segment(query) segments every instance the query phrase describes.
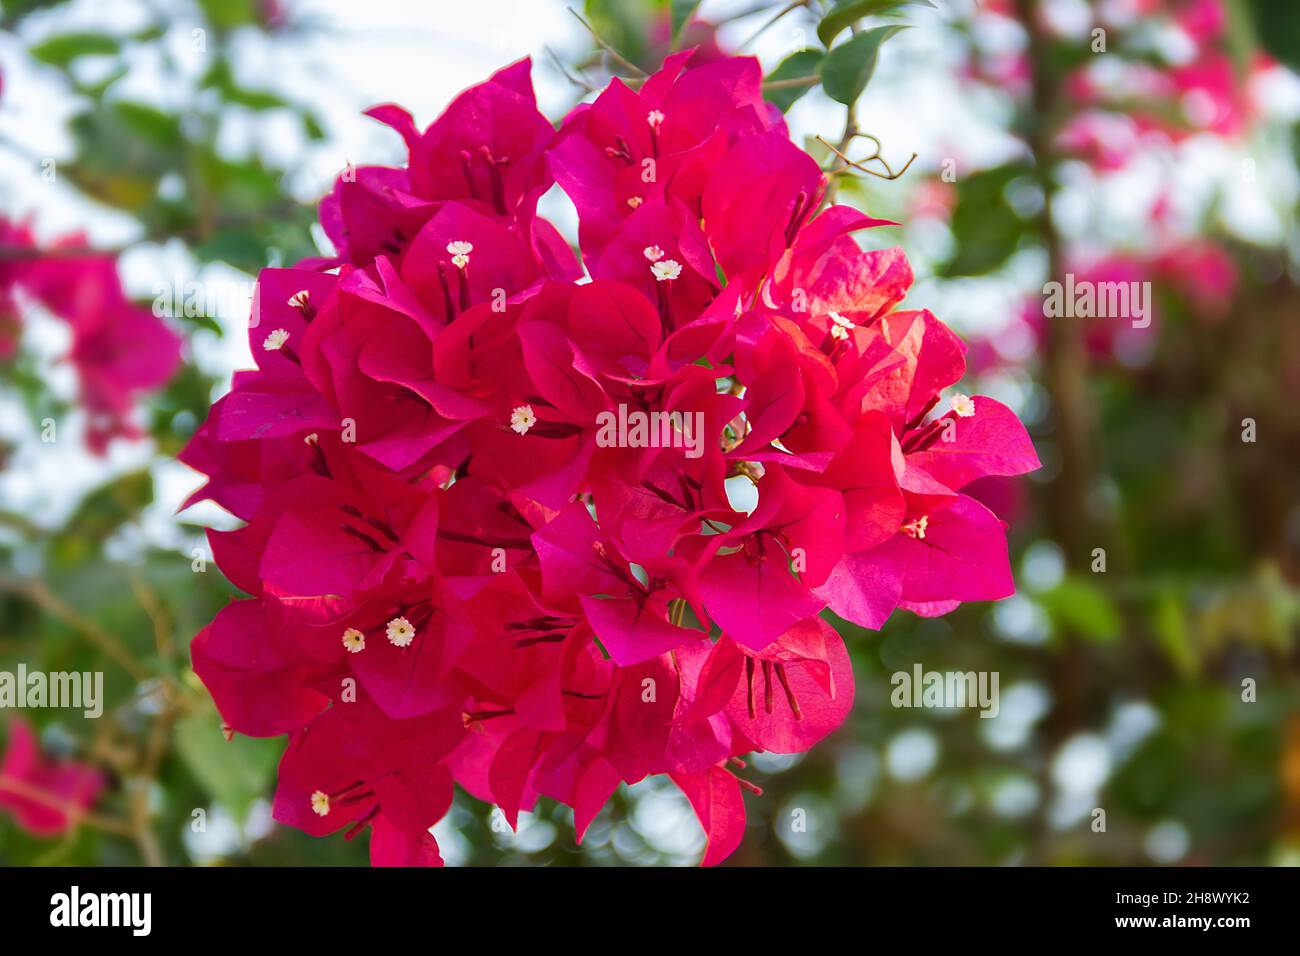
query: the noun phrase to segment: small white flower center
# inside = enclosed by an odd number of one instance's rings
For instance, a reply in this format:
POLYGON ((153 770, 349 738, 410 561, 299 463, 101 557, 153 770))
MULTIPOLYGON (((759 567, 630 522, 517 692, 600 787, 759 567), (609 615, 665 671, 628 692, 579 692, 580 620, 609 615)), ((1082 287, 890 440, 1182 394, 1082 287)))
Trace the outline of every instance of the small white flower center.
POLYGON ((311 433, 304 437, 304 442, 310 446, 318 445, 319 439, 318 433, 311 433))
POLYGON ((462 240, 455 240, 448 243, 446 247, 447 252, 451 255, 453 265, 461 269, 465 268, 469 261, 469 254, 472 253, 474 247, 470 242, 462 240))
POLYGON ((342 642, 347 651, 354 654, 364 650, 366 643, 364 635, 361 631, 355 628, 347 628, 342 635, 342 642))
POLYGON ((653 263, 663 258, 665 254, 663 250, 656 245, 645 247, 643 254, 647 260, 653 263))
POLYGON ((289 338, 289 332, 284 329, 276 329, 268 334, 263 343, 264 350, 271 351, 276 351, 282 348, 289 338))
POLYGON ((632 196, 627 201, 627 205, 634 210, 638 208, 642 205, 643 199, 638 196, 632 196))
POLYGON ((832 321, 832 325, 829 331, 832 339, 838 341, 843 341, 849 338, 851 330, 856 328, 856 324, 835 311, 831 310, 827 314, 832 321))
POLYGON ((902 525, 901 529, 903 533, 915 539, 925 539, 928 523, 928 516, 923 515, 918 518, 906 522, 902 525))
POLYGON ((975 406, 973 398, 964 394, 958 393, 952 397, 951 404, 952 411, 959 417, 965 418, 972 417, 975 413, 975 406))
POLYGON ((682 266, 674 260, 669 259, 655 262, 652 264, 652 273, 657 281, 675 280, 679 277, 682 271, 682 266))
POLYGON ((537 420, 531 405, 522 405, 513 409, 510 419, 510 428, 521 435, 525 435, 537 420))
POLYGON ((312 810, 319 816, 324 817, 328 815, 330 811, 330 800, 328 795, 324 791, 316 790, 311 796, 311 802, 312 810))
POLYGON ((657 129, 663 122, 665 118, 664 114, 658 110, 652 110, 647 115, 646 119, 649 126, 653 129, 657 129))
POLYGON ((398 617, 388 622, 386 629, 386 636, 391 643, 398 647, 406 647, 414 641, 415 630, 409 621, 404 617, 398 617))
POLYGON ((309 304, 310 294, 308 290, 304 289, 299 291, 289 298, 287 303, 289 306, 299 310, 303 309, 309 304))

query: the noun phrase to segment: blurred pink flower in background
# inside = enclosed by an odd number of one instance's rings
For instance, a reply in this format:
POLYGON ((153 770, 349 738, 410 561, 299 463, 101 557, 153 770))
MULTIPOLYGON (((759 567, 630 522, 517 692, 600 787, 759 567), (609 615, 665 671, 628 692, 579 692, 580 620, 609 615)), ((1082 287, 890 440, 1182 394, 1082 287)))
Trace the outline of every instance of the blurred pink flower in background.
POLYGON ((35 301, 71 326, 73 339, 67 359, 76 369, 80 386, 80 402, 88 416, 87 443, 91 451, 102 455, 113 438, 137 439, 143 434, 130 418, 140 394, 160 388, 172 377, 181 362, 181 339, 149 310, 131 302, 122 288, 113 256, 88 249, 82 235, 70 235, 44 248, 37 244, 30 226, 0 219, 0 359, 14 356, 22 333, 21 315, 24 304, 35 301))
POLYGON ((57 836, 72 827, 79 811, 88 811, 94 804, 106 784, 102 773, 91 765, 70 760, 51 759, 41 754, 37 737, 31 727, 22 719, 16 717, 9 720, 9 736, 4 756, 0 763, 0 807, 10 812, 21 828, 36 836, 45 837, 57 836))

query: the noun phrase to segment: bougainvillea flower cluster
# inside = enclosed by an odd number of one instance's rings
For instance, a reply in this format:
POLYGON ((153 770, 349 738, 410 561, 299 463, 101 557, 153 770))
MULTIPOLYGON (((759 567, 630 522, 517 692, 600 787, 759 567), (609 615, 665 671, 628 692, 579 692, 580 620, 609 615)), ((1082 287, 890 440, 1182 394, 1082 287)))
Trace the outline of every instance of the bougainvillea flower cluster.
POLYGON ((230 603, 192 642, 193 663, 233 733, 289 736, 273 807, 277 819, 316 835, 369 831, 374 864, 440 863, 429 829, 450 807, 454 785, 500 808, 511 825, 542 796, 572 806, 579 838, 619 784, 667 774, 692 804, 707 835, 706 865, 728 857, 744 835, 745 754, 804 752, 845 720, 855 691, 847 650, 824 612, 876 629, 899 607, 925 616, 1013 593, 1003 522, 962 489, 983 476, 1023 474, 1039 465, 1021 422, 996 399, 953 390, 964 374, 963 343, 929 311, 900 309, 913 275, 901 250, 862 251, 852 234, 883 224, 849 207, 822 203, 827 183, 816 161, 792 143, 780 113, 763 101, 758 61, 728 57, 685 70, 685 52, 634 88, 617 80, 555 128, 537 111, 526 60, 466 91, 424 132, 393 105, 371 111, 405 138, 408 166, 349 170, 322 204, 321 220, 338 256, 262 272, 249 326, 257 369, 239 373, 182 456, 210 479, 200 492, 246 522, 209 538, 217 564, 250 597, 230 603), (577 208, 582 261, 537 210, 539 197, 557 184, 577 208), (610 441, 610 416, 660 424, 656 439, 634 426, 610 441), (691 455, 680 440, 689 422, 702 440, 691 455))
POLYGON ((155 313, 132 302, 122 288, 114 256, 89 250, 82 235, 71 235, 45 247, 38 245, 29 225, 0 220, 0 361, 11 357, 16 350, 22 329, 21 317, 28 304, 35 302, 72 327, 72 346, 67 358, 77 371, 80 389, 79 400, 88 417, 86 440, 91 451, 102 455, 113 438, 136 439, 142 434, 130 417, 141 394, 159 388, 171 378, 180 363, 180 339, 155 313))

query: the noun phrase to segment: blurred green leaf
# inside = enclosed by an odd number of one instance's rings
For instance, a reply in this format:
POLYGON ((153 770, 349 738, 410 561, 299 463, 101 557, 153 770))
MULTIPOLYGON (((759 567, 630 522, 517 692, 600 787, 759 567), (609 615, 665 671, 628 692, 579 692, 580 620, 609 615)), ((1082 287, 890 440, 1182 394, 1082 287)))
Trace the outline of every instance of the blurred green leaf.
POLYGON ((251 229, 226 229, 216 233, 208 239, 195 245, 194 252, 199 258, 209 261, 221 261, 244 270, 255 272, 266 265, 266 248, 257 232, 251 229))
POLYGON ((682 30, 690 20, 700 5, 701 0, 671 0, 671 24, 672 34, 674 38, 680 35, 682 30))
POLYGON ((1184 676, 1191 676, 1199 670, 1199 659, 1193 646, 1187 617, 1185 596, 1167 588, 1157 597, 1152 614, 1153 631, 1164 653, 1176 670, 1184 676))
POLYGON ((1020 162, 973 173, 960 178, 956 185, 957 201, 951 221, 955 250, 953 257, 940 271, 945 277, 981 275, 999 268, 1015 252, 1028 230, 1028 223, 1008 204, 1007 193, 1012 183, 1029 174, 1029 168, 1020 162))
POLYGON ((153 501, 154 492, 152 478, 147 468, 122 475, 89 493, 69 518, 59 535, 56 547, 69 558, 73 556, 66 550, 75 544, 77 550, 93 549, 114 533, 122 524, 135 520, 141 511, 153 501))
POLYGON ((207 706, 180 720, 175 727, 175 740, 178 752, 201 786, 237 820, 242 822, 254 800, 268 795, 283 745, 279 738, 259 739, 238 735, 227 741, 222 730, 222 721, 213 707, 207 706))
MULTIPOLYGON (((1292 0, 1247 0, 1259 43, 1276 58, 1294 70, 1300 70, 1300 4, 1292 0)), ((1233 3, 1229 8, 1232 13, 1237 4, 1233 3)))
POLYGON ((32 57, 41 62, 64 68, 68 66, 78 57, 92 55, 114 55, 120 51, 120 42, 116 39, 101 33, 69 33, 53 37, 31 47, 29 51, 32 57))
POLYGON ((89 83, 84 83, 74 78, 73 81, 76 88, 79 92, 93 99, 99 99, 116 83, 128 74, 129 68, 124 62, 104 77, 89 83))
POLYGON ((217 59, 201 81, 200 88, 217 90, 226 102, 258 111, 285 108, 291 105, 283 97, 270 91, 250 89, 241 85, 235 80, 228 60, 223 57, 217 59))
POLYGON ((147 104, 125 101, 113 103, 112 108, 117 118, 129 133, 154 145, 167 148, 177 148, 183 141, 180 117, 163 111, 147 104))
MULTIPOLYGON (((583 5, 586 17, 596 32, 608 43, 633 62, 648 70, 656 68, 658 64, 649 62, 657 29, 672 0, 661 0, 656 4, 630 3, 625 0, 585 0, 583 5)), ((604 54, 596 53, 593 62, 599 62, 604 54)))
POLYGON ((250 24, 256 21, 257 8, 255 0, 198 0, 199 6, 212 26, 220 31, 228 31, 237 27, 250 24))
POLYGON ((1081 578, 1068 578, 1055 587, 1035 596, 1058 630, 1075 632, 1086 638, 1099 643, 1110 643, 1118 638, 1122 629, 1122 620, 1112 600, 1092 582, 1081 578))

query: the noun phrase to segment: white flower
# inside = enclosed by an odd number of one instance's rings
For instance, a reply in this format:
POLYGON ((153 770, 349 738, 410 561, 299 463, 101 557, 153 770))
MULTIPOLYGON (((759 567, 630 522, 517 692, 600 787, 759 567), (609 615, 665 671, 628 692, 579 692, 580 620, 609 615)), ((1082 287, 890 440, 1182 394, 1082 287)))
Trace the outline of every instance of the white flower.
POLYGON ((299 291, 289 298, 287 303, 290 307, 301 310, 308 306, 310 298, 310 294, 308 290, 304 289, 299 291))
POLYGON ((462 240, 455 240, 448 243, 446 247, 447 252, 452 256, 452 263, 458 268, 462 269, 469 263, 469 254, 473 251, 473 247, 472 243, 462 240))
POLYGON ((525 435, 537 420, 531 405, 522 405, 513 409, 510 420, 510 428, 520 435, 525 435))
POLYGON ((652 271, 657 281, 673 280, 679 277, 682 271, 682 266, 674 260, 668 259, 656 262, 652 266, 652 271))
POLYGON ((975 407, 973 399, 965 394, 957 393, 952 397, 951 404, 952 411, 959 417, 965 418, 972 417, 975 413, 975 407))
POLYGON ((324 791, 316 790, 311 796, 311 806, 313 811, 319 816, 324 817, 328 815, 330 811, 330 802, 329 797, 324 791))
POLYGON ((656 245, 646 247, 643 251, 643 254, 647 260, 653 263, 663 258, 665 253, 661 248, 656 245))
POLYGON ((342 635, 342 642, 347 651, 351 653, 358 653, 364 649, 366 645, 364 634, 359 630, 355 628, 347 628, 342 635))
POLYGON ((643 199, 638 196, 634 196, 627 199, 627 205, 634 210, 638 208, 642 205, 643 199))
POLYGON ((264 350, 271 351, 276 351, 282 348, 289 338, 289 332, 284 329, 276 329, 267 335, 263 343, 264 350))
POLYGON ((404 617, 397 617, 387 623, 386 634, 389 641, 397 647, 407 647, 414 641, 415 630, 409 621, 404 617))
POLYGON ((653 129, 657 129, 663 122, 665 118, 664 114, 658 110, 652 110, 647 115, 646 119, 649 126, 653 129))
POLYGON ((303 438, 306 445, 315 446, 319 443, 319 437, 318 433, 310 433, 303 438))
POLYGON ((928 516, 923 515, 918 518, 905 522, 900 529, 907 535, 915 539, 925 539, 928 522, 928 516))

